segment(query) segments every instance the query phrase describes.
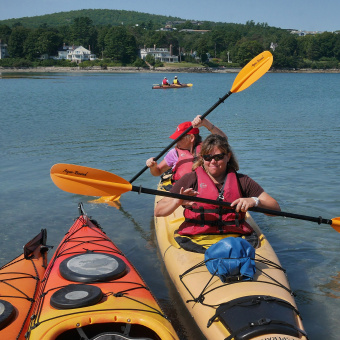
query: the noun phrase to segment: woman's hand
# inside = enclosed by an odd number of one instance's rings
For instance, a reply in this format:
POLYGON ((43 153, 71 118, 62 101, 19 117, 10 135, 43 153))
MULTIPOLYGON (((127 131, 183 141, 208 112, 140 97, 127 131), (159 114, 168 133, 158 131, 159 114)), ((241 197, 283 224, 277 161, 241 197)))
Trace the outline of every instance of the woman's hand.
MULTIPOLYGON (((192 196, 196 196, 200 193, 194 190, 195 189, 189 188, 184 190, 183 187, 180 189, 180 193, 181 195, 192 196)), ((179 205, 182 205, 188 207, 194 205, 196 202, 188 200, 183 200, 179 199, 178 201, 179 205)))
MULTIPOLYGON (((258 207, 272 210, 281 211, 280 207, 277 201, 268 194, 266 192, 262 192, 258 197, 258 207)), ((235 207, 235 211, 238 212, 240 211, 245 212, 251 208, 256 206, 256 202, 254 198, 250 197, 246 198, 240 198, 231 203, 231 207, 235 207)))
MULTIPOLYGON (((159 201, 156 205, 155 207, 154 214, 156 217, 162 217, 167 216, 174 212, 178 207, 182 205, 187 206, 192 206, 195 202, 188 200, 179 199, 177 198, 165 197, 159 201)), ((199 193, 191 188, 189 188, 184 190, 183 187, 180 190, 180 194, 190 196, 195 196, 199 193)))
POLYGON ((254 199, 250 197, 251 198, 241 198, 237 199, 231 203, 231 207, 235 207, 235 211, 238 212, 243 211, 241 212, 245 212, 250 208, 255 207, 256 203, 254 199))

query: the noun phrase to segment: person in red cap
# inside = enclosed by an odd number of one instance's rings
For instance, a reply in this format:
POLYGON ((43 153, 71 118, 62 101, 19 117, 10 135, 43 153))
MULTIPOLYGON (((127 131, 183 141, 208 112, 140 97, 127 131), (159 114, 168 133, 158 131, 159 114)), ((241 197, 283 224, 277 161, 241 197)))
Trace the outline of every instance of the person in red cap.
POLYGON ((201 120, 199 115, 194 118, 193 122, 186 122, 179 124, 175 132, 168 138, 177 139, 186 129, 193 125, 193 128, 177 142, 176 147, 170 150, 159 164, 155 161, 153 157, 149 158, 146 162, 146 164, 149 168, 152 175, 155 176, 160 176, 169 169, 172 169, 172 177, 173 183, 179 179, 185 174, 192 171, 192 165, 199 153, 202 141, 202 138, 199 133, 199 127, 203 126, 208 129, 212 133, 228 138, 225 134, 208 120, 206 119, 201 120))

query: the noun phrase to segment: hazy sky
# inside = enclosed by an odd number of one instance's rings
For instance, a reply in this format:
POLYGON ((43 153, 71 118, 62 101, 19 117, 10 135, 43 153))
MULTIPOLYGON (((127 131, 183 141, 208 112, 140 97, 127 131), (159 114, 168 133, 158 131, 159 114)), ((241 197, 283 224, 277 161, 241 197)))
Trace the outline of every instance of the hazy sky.
POLYGON ((293 29, 313 31, 334 31, 340 29, 340 0, 263 0, 257 1, 249 0, 146 0, 68 0, 0 0, 0 20, 12 18, 28 17, 80 9, 108 9, 131 10, 147 13, 175 16, 185 19, 202 20, 244 24, 251 19, 256 23, 267 23, 268 25, 287 29, 293 29))

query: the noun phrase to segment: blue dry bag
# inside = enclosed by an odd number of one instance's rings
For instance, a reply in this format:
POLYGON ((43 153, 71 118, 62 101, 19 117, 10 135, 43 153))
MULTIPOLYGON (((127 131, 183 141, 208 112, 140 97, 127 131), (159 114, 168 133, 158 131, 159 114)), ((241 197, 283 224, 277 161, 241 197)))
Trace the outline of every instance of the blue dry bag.
POLYGON ((210 273, 218 276, 222 282, 227 282, 229 278, 241 277, 242 280, 252 280, 256 270, 255 265, 255 248, 247 241, 240 237, 227 237, 214 244, 207 249, 205 253, 205 263, 210 273))

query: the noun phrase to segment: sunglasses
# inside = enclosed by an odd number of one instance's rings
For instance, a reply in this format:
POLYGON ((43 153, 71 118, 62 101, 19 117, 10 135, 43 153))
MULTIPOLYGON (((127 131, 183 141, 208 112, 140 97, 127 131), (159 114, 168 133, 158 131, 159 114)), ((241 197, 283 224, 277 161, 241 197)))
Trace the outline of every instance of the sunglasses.
POLYGON ((204 160, 210 162, 213 158, 216 162, 219 161, 223 159, 225 155, 224 153, 222 153, 213 155, 207 154, 202 156, 204 160))

